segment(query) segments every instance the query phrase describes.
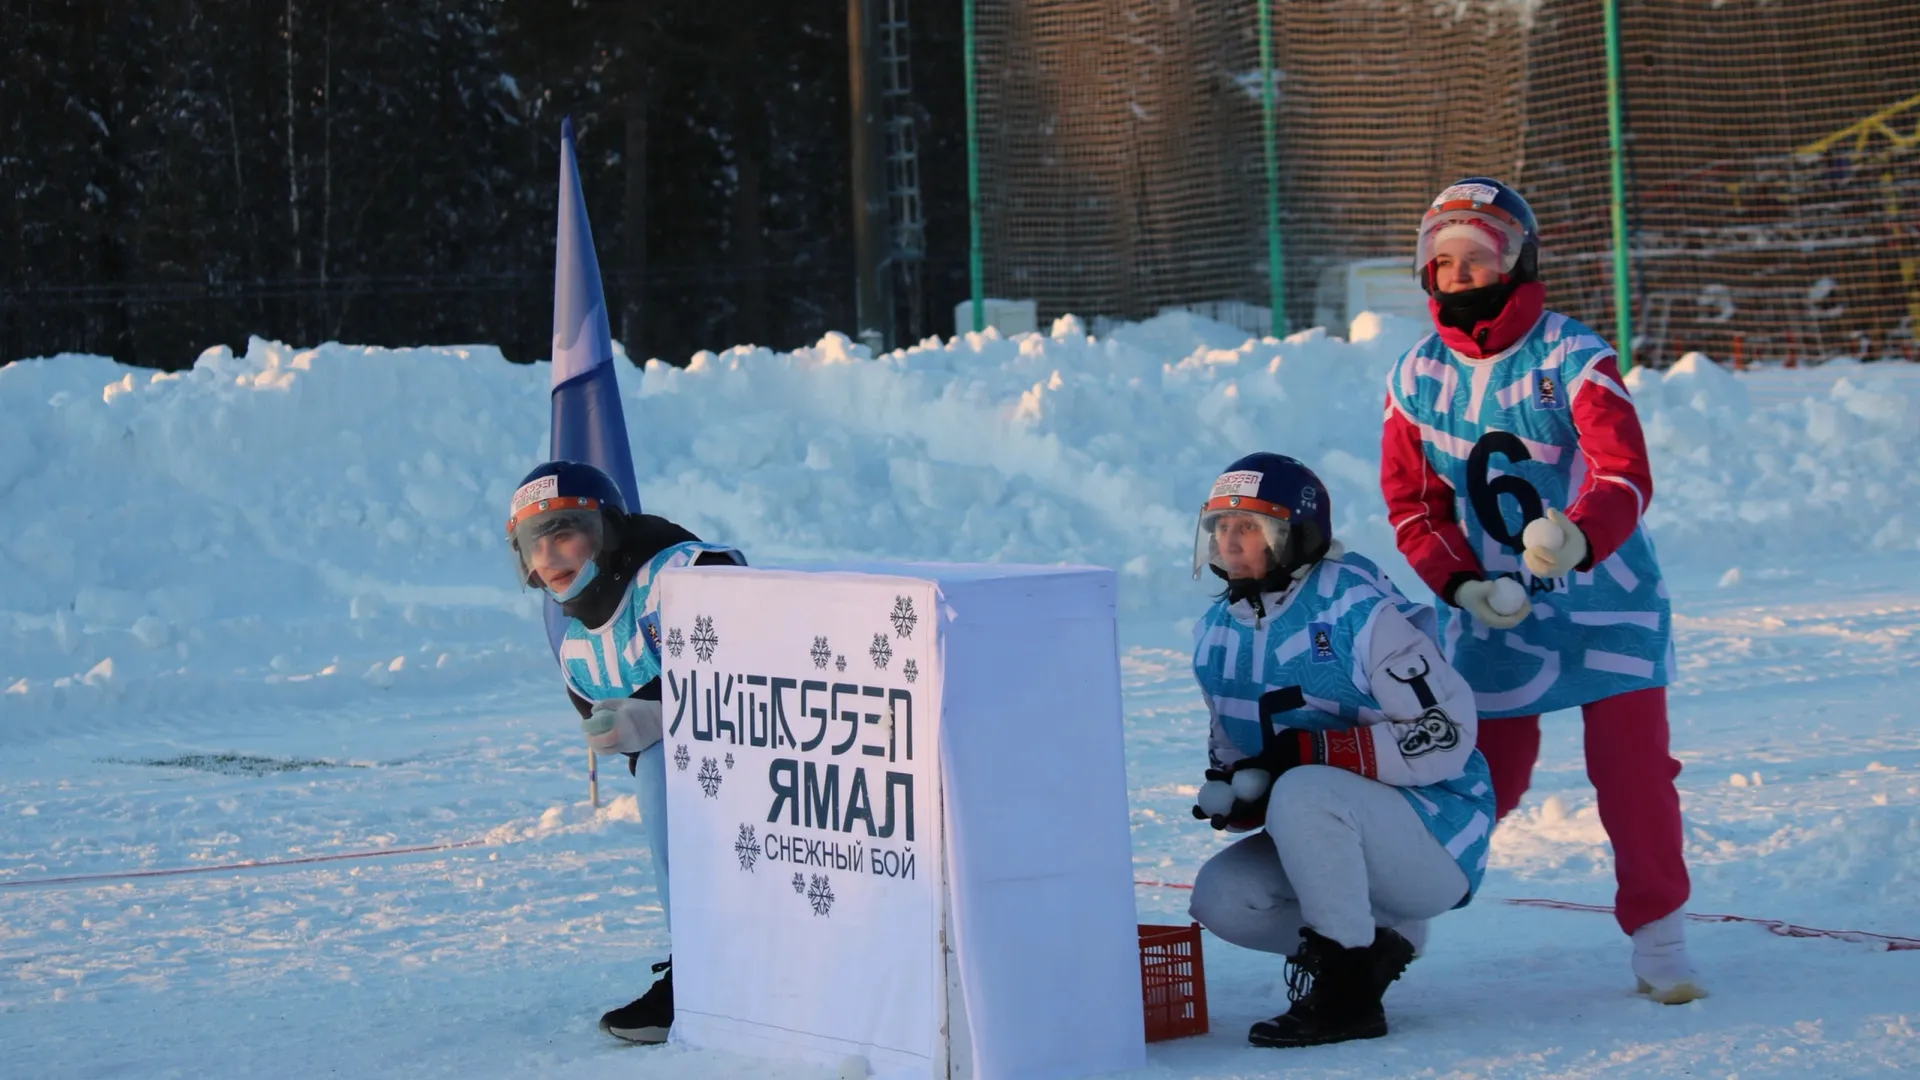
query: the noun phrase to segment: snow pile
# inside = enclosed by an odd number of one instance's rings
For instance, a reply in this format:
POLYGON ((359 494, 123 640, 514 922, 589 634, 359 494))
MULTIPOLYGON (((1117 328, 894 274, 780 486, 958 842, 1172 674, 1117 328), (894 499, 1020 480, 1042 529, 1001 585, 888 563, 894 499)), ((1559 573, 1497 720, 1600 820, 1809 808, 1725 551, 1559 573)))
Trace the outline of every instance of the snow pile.
POLYGON ((1825 394, 1812 393, 1762 409, 1752 408, 1746 380, 1691 352, 1664 373, 1636 370, 1628 376, 1654 461, 1656 497, 1648 516, 1663 556, 1669 560, 1704 561, 1915 548, 1920 538, 1920 479, 1911 466, 1920 456, 1920 382, 1909 365, 1846 365, 1825 394))
MULTIPOLYGON (((352 675, 380 687, 545 671, 544 644, 527 627, 537 605, 512 582, 499 532, 508 493, 546 446, 548 367, 508 365, 493 348, 382 349, 331 345, 303 351, 255 339, 242 356, 212 348, 187 373, 157 374, 86 356, 21 362, 0 369, 0 492, 10 511, 0 550, 0 710, 24 706, 46 690, 99 690, 166 675, 188 693, 200 677, 299 684, 352 675)), ((1384 374, 1422 326, 1363 315, 1346 341, 1314 331, 1259 342, 1192 315, 1177 313, 1094 339, 1070 316, 1042 335, 973 334, 873 358, 838 334, 790 354, 749 347, 623 372, 623 390, 646 505, 706 537, 742 544, 757 561, 853 557, 1096 563, 1121 569, 1129 611, 1170 619, 1189 614, 1207 587, 1189 580, 1192 516, 1210 478, 1253 448, 1293 453, 1320 471, 1332 492, 1337 532, 1420 591, 1393 551, 1376 480, 1384 374)), ((1634 372, 1660 489, 1651 516, 1664 558, 1724 567, 1728 551, 1782 553, 1914 546, 1920 479, 1903 466, 1920 454, 1920 382, 1883 378, 1861 365, 1823 398, 1752 409, 1739 379, 1694 355, 1665 374, 1634 372)))

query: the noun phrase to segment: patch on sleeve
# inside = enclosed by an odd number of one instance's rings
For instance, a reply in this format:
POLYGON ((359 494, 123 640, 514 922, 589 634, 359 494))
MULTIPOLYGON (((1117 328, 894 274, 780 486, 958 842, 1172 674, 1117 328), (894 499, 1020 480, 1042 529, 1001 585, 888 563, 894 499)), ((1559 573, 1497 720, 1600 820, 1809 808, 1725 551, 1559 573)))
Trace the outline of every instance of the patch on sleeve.
POLYGON ((1459 725, 1441 708, 1435 706, 1427 709, 1418 719, 1406 724, 1396 724, 1399 748, 1403 758, 1411 759, 1432 753, 1452 750, 1460 745, 1461 737, 1459 725))

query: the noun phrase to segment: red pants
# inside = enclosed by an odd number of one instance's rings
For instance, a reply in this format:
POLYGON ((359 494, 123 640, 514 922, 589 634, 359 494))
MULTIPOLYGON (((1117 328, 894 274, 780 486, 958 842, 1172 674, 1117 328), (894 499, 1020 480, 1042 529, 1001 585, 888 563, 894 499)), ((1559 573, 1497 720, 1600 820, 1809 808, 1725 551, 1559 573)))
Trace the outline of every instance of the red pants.
MULTIPOLYGON (((1599 816, 1613 847, 1616 864, 1615 918, 1627 933, 1683 907, 1690 894, 1679 800, 1674 782, 1682 767, 1670 754, 1665 689, 1656 687, 1606 698, 1583 706, 1586 769, 1597 795, 1599 816)), ((1540 747, 1539 715, 1480 719, 1477 745, 1488 762, 1496 796, 1497 816, 1503 818, 1518 805, 1527 789, 1540 747)))

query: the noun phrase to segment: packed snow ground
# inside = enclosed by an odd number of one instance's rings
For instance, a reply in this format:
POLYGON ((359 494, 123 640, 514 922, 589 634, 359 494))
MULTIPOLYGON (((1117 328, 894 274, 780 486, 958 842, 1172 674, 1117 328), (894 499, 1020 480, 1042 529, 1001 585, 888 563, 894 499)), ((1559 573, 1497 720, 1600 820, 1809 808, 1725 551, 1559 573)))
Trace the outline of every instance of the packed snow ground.
MULTIPOLYGON (((498 531, 507 492, 545 447, 547 367, 506 365, 493 349, 293 349, 255 340, 242 356, 217 348, 177 377, 72 356, 0 367, 0 821, 0 1038, 11 1075, 46 1077, 253 1075, 808 1077, 818 1072, 675 1048, 626 1049, 593 1029, 598 1012, 639 994, 668 941, 633 843, 635 812, 622 775, 602 777, 608 807, 586 806, 582 748, 528 597, 514 587, 498 531), (468 842, 474 846, 383 858, 53 887, 12 882, 468 842)), ((1092 341, 1069 319, 1048 335, 966 337, 872 360, 837 336, 789 355, 749 349, 622 373, 647 505, 760 560, 849 556, 1099 563, 1123 570, 1128 755, 1139 878, 1184 884, 1220 841, 1188 816, 1206 722, 1190 688, 1184 626, 1206 600, 1188 574, 1193 505, 1219 467, 1256 446, 1301 455, 1329 481, 1340 535, 1420 591, 1393 551, 1374 477, 1383 373, 1419 328, 1363 316, 1348 343, 1315 333, 1261 343, 1193 317, 1168 316, 1092 341)), ((1696 357, 1668 373, 1631 376, 1655 458, 1654 534, 1673 583, 1681 669, 1672 708, 1696 889, 1691 909, 1920 938, 1920 658, 1920 368, 1874 364, 1733 375, 1696 357)), ((1715 996, 1671 1009, 1632 996, 1626 942, 1608 916, 1506 906, 1509 897, 1609 903, 1612 868, 1580 764, 1578 719, 1554 716, 1529 802, 1498 832, 1483 898, 1437 922, 1430 952, 1387 997, 1395 1035, 1384 1041, 1285 1053, 1245 1047, 1246 1024, 1285 1007, 1278 962, 1208 939, 1212 1035, 1153 1047, 1146 1076, 1879 1076, 1920 1071, 1920 953, 1774 936, 1753 925, 1695 924, 1692 939, 1715 996)), ((1141 888, 1142 921, 1184 921, 1182 891, 1141 888)))

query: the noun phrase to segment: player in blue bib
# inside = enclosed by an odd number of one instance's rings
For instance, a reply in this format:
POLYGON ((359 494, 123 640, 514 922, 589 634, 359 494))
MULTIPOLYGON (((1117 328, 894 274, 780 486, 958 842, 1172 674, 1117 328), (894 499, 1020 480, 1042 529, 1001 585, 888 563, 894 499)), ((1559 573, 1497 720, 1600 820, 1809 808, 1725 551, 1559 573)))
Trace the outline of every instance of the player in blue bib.
POLYGON ((1191 916, 1230 943, 1288 956, 1290 1011, 1252 1027, 1254 1045, 1292 1047, 1386 1035, 1382 996, 1414 956, 1427 919, 1468 902, 1484 876, 1495 801, 1485 762, 1475 749, 1477 716, 1470 689, 1441 655, 1431 609, 1408 601, 1374 563, 1332 541, 1330 498, 1317 476, 1293 458, 1262 452, 1238 460, 1217 479, 1199 518, 1194 574, 1207 566, 1227 587, 1196 626, 1194 671, 1211 717, 1208 770, 1194 812, 1218 828, 1254 832, 1206 862, 1195 881, 1191 916))
POLYGON ((1580 706, 1584 714, 1587 766, 1616 859, 1616 919, 1634 941, 1633 968, 1642 991, 1663 1002, 1680 1003, 1705 994, 1685 952, 1683 906, 1690 892, 1664 693, 1673 667, 1670 601, 1643 517, 1653 489, 1644 438, 1611 345, 1578 321, 1545 309, 1535 214, 1517 192, 1495 180, 1475 176, 1448 187, 1430 204, 1418 237, 1414 271, 1429 294, 1435 330, 1398 361, 1389 378, 1382 456, 1382 486, 1399 547, 1417 573, 1441 598, 1441 644, 1474 691, 1482 720, 1479 744, 1491 767, 1501 817, 1515 808, 1527 788, 1540 746, 1539 714, 1580 706))
MULTIPOLYGON (((541 465, 528 474, 513 496, 507 530, 521 580, 557 600, 568 621, 558 656, 568 694, 580 714, 588 744, 600 753, 623 753, 636 780, 638 803, 660 904, 670 923, 664 748, 662 744, 658 601, 651 588, 659 573, 671 567, 714 563, 744 566, 744 557, 734 549, 703 543, 685 529, 657 516, 628 513, 617 485, 604 473, 589 464, 559 461, 541 465)), ((673 1017, 670 959, 652 966, 661 976, 642 998, 602 1016, 601 1029, 632 1043, 664 1043, 673 1017)))

